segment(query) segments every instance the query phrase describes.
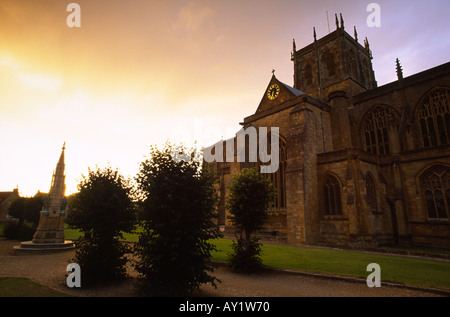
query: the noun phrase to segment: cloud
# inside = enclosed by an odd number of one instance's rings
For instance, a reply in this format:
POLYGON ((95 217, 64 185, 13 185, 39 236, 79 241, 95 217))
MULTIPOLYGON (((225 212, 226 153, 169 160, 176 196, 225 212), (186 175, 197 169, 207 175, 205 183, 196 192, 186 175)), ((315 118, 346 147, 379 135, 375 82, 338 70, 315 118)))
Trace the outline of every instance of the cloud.
POLYGON ((18 61, 14 58, 4 53, 3 52, 0 56, 0 67, 5 67, 11 70, 15 70, 19 69, 20 65, 18 61))
POLYGON ((61 79, 44 75, 22 72, 17 73, 17 77, 20 81, 22 83, 26 85, 31 88, 41 89, 42 90, 51 91, 59 89, 62 85, 61 79))
POLYGON ((18 60, 6 54, 5 52, 0 55, 0 66, 3 70, 3 76, 10 78, 13 76, 18 80, 20 84, 28 88, 32 88, 47 91, 53 91, 59 89, 63 85, 61 78, 57 77, 32 71, 26 66, 21 64, 18 60))
POLYGON ((175 24, 175 27, 184 29, 187 33, 193 33, 197 32, 203 28, 208 24, 212 23, 212 19, 215 13, 215 12, 211 7, 203 6, 198 3, 191 2, 186 6, 181 9, 178 14, 178 19, 175 24))

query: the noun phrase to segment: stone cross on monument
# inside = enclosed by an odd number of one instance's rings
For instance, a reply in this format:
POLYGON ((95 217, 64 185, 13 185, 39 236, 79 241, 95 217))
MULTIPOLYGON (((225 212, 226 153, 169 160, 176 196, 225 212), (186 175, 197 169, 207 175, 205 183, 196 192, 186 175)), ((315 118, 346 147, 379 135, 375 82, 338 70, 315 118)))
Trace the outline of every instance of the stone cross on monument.
POLYGON ((50 190, 47 198, 45 199, 43 207, 40 213, 40 220, 32 241, 22 242, 20 246, 15 248, 16 250, 43 251, 56 251, 69 249, 74 247, 73 242, 65 240, 64 235, 64 224, 66 203, 65 196, 65 177, 64 173, 65 167, 65 158, 64 154, 65 148, 65 142, 60 157, 53 175, 50 190))

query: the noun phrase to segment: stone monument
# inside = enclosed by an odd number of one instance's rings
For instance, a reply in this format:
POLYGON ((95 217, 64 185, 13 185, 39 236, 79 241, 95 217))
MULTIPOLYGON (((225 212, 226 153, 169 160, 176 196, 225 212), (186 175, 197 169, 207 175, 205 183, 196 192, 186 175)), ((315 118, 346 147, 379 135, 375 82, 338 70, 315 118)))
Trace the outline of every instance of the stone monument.
POLYGON ((65 165, 64 158, 65 142, 60 157, 55 170, 53 174, 51 186, 48 196, 45 200, 43 207, 40 213, 40 220, 36 231, 33 237, 32 241, 21 242, 20 246, 14 247, 16 251, 26 251, 35 252, 40 251, 49 252, 60 251, 74 248, 74 242, 65 239, 64 234, 64 223, 66 203, 65 194, 65 174, 64 176, 65 165))

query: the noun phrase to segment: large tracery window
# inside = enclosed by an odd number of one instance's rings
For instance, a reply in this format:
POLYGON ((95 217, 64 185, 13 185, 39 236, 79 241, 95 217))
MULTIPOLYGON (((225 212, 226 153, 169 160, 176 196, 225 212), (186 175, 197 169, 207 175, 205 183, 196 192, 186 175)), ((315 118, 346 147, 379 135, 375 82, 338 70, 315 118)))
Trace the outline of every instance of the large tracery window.
POLYGON ((342 215, 341 194, 341 187, 339 182, 337 178, 332 175, 327 175, 324 180, 323 188, 324 200, 324 209, 325 207, 324 214, 327 215, 342 215))
POLYGON ((391 126, 395 125, 395 116, 391 109, 387 107, 383 106, 378 106, 373 110, 371 111, 367 118, 364 132, 366 148, 366 151, 373 154, 380 154, 378 155, 390 154, 389 134, 388 130, 391 126))
POLYGON ((419 121, 423 144, 424 147, 431 147, 441 145, 445 145, 450 143, 450 112, 449 93, 449 89, 437 89, 427 97, 426 97, 418 112, 419 121))
POLYGON ((425 172, 421 178, 423 193, 429 218, 437 218, 444 219, 449 218, 450 212, 450 168, 442 165, 435 165, 425 172))
MULTIPOLYGON (((275 196, 273 201, 268 208, 276 210, 282 210, 286 208, 286 168, 287 162, 286 143, 280 136, 279 141, 279 166, 277 172, 268 174, 266 174, 272 183, 275 190, 275 196)), ((271 149, 271 138, 269 133, 268 140, 268 149, 271 149)))

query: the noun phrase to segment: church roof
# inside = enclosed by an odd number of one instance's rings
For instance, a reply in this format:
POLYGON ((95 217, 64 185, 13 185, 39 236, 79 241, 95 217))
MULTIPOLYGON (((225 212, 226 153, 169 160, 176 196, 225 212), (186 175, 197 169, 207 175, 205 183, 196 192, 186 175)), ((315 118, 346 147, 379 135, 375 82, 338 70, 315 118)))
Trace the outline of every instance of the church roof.
POLYGON ((256 113, 262 112, 274 107, 274 106, 289 100, 305 94, 305 93, 293 87, 282 82, 273 74, 271 79, 266 89, 259 105, 256 111, 256 113), (277 84, 280 88, 276 97, 268 100, 268 95, 270 87, 276 86, 277 84))
POLYGON ((18 189, 14 189, 13 191, 4 191, 0 192, 0 203, 8 198, 12 195, 14 195, 18 196, 18 189))
POLYGON ((0 192, 0 201, 1 201, 7 198, 14 193, 12 192, 14 191, 11 191, 7 192, 0 192))
POLYGON ((299 90, 284 83, 280 81, 279 82, 292 93, 296 96, 302 95, 305 94, 305 93, 299 90))
POLYGON ((329 110, 329 106, 321 101, 310 95, 280 81, 273 75, 267 87, 259 105, 255 113, 245 118, 241 125, 245 126, 251 122, 274 113, 293 106, 301 102, 306 102, 312 105, 327 111, 329 110), (274 98, 269 98, 271 93, 271 87, 276 86, 277 84, 280 88, 274 98))
POLYGON ((259 114, 264 113, 268 111, 272 111, 274 108, 278 108, 281 104, 285 104, 286 102, 290 102, 302 95, 304 98, 308 98, 308 100, 315 99, 306 93, 299 90, 287 84, 282 82, 273 74, 271 79, 259 104, 255 113, 255 114, 259 114), (275 86, 280 86, 277 95, 273 98, 268 98, 270 93, 270 89, 275 86))

